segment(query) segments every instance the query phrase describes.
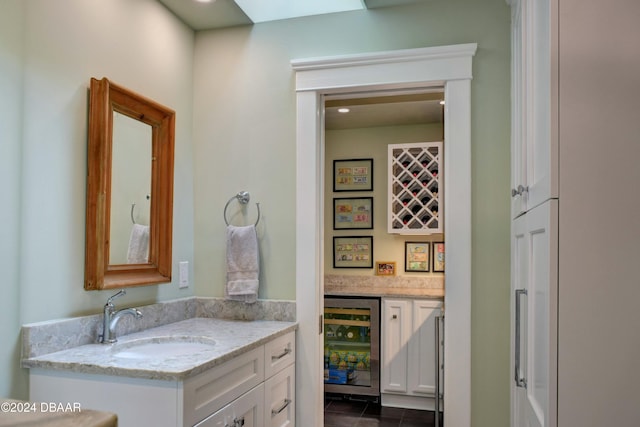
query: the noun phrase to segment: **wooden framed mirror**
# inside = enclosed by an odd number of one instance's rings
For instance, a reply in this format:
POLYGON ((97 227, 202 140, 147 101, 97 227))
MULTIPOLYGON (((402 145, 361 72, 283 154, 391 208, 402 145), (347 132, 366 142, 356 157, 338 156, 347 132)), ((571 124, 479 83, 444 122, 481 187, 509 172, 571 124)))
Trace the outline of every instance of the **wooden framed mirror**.
POLYGON ((171 281, 172 259, 173 174, 174 163, 175 111, 115 84, 104 78, 100 80, 92 78, 90 83, 86 223, 85 274, 84 288, 89 291, 164 283, 171 281))

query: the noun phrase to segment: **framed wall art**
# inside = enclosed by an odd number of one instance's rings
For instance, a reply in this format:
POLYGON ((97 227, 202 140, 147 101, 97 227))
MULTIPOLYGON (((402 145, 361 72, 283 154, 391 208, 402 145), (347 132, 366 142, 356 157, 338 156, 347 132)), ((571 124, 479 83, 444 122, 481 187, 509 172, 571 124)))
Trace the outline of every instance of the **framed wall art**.
POLYGON ((334 221, 333 230, 344 229, 373 229, 373 197, 365 197, 363 198, 334 198, 334 221))
POLYGON ((333 192, 348 191, 373 191, 373 159, 348 159, 346 160, 334 160, 333 165, 333 192))
POLYGON ((433 272, 445 272, 445 242, 433 242, 433 272))
POLYGON ((373 236, 333 236, 333 268, 373 268, 373 236))
POLYGON ((378 261, 380 262, 376 262, 376 265, 375 274, 379 276, 394 276, 395 274, 396 268, 396 264, 395 262, 387 261, 378 261))
POLYGON ((430 242, 405 242, 405 272, 429 272, 430 258, 430 242))

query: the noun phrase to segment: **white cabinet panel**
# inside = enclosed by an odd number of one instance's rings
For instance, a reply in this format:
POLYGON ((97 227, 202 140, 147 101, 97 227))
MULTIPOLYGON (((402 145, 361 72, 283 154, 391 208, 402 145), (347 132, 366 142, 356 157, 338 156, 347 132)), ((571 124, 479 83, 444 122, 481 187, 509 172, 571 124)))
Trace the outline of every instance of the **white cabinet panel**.
MULTIPOLYGON (((426 300, 415 300, 413 303, 413 329, 408 348, 410 353, 409 357, 411 369, 408 376, 408 388, 412 393, 435 396, 435 318, 440 315, 440 303, 426 300)), ((440 381, 443 377, 441 373, 440 381)))
POLYGON ((265 413, 264 417, 265 423, 265 427, 291 427, 295 426, 295 365, 292 364, 265 382, 265 413))
POLYGON ((382 335, 381 356, 382 363, 381 372, 381 392, 399 392, 406 393, 408 390, 407 380, 408 370, 408 343, 411 333, 411 308, 409 300, 397 300, 383 299, 382 308, 381 337, 382 335))
POLYGON ((528 212, 514 221, 512 235, 512 344, 513 354, 512 371, 514 375, 512 382, 512 426, 555 426, 557 370, 557 318, 558 272, 557 268, 558 240, 558 201, 550 200, 528 212))
POLYGON ((552 12, 553 0, 512 0, 512 133, 511 138, 512 160, 512 217, 514 218, 549 199, 558 197, 558 163, 557 110, 552 102, 552 98, 557 92, 557 65, 556 32, 553 26, 555 16, 552 12))
MULTIPOLYGON (((381 332, 382 339, 381 350, 381 382, 382 404, 386 406, 394 406, 421 409, 433 409, 433 402, 425 400, 435 397, 435 371, 436 367, 435 318, 440 315, 442 305, 440 301, 417 299, 396 299, 382 298, 382 309, 381 332)), ((442 388, 442 369, 439 381, 442 388)), ((438 344, 438 351, 442 352, 442 346, 438 344)))
POLYGON ((292 332, 275 339, 265 345, 265 379, 270 377, 295 361, 295 333, 292 332))

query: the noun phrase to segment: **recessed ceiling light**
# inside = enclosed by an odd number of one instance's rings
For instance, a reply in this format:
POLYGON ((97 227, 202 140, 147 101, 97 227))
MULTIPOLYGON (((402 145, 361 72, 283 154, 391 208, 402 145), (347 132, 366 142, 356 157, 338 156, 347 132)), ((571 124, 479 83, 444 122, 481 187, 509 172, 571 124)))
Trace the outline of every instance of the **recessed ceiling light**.
POLYGON ((217 0, 193 0, 199 3, 213 3, 217 0))
POLYGON ((337 112, 338 111, 340 113, 346 113, 350 112, 350 109, 349 108, 341 107, 343 108, 338 108, 337 112))

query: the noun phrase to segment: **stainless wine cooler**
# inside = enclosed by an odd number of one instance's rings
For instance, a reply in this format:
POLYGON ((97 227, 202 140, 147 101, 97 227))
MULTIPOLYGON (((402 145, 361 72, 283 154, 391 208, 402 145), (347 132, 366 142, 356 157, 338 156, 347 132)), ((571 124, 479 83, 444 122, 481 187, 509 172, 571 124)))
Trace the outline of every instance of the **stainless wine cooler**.
POLYGON ((324 320, 324 373, 325 392, 349 395, 373 396, 380 397, 380 300, 376 298, 363 298, 325 297, 324 320))

